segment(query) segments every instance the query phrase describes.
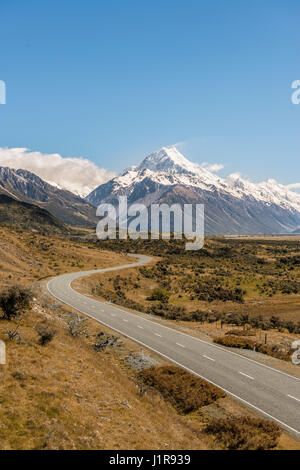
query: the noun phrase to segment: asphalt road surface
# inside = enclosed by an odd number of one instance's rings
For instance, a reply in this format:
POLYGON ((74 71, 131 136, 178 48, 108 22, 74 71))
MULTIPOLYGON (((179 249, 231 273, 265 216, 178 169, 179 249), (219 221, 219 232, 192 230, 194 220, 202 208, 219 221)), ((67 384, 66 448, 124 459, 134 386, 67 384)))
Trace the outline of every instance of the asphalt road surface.
POLYGON ((275 421, 283 428, 300 438, 300 379, 245 357, 239 354, 180 332, 176 330, 153 321, 145 315, 136 315, 111 304, 97 301, 81 294, 72 289, 71 284, 74 280, 84 276, 140 266, 149 262, 152 258, 142 255, 133 255, 139 260, 131 264, 97 270, 80 272, 61 275, 49 281, 47 285, 49 291, 55 298, 123 335, 135 341, 176 364, 216 385, 244 404, 258 412, 265 417, 275 421))

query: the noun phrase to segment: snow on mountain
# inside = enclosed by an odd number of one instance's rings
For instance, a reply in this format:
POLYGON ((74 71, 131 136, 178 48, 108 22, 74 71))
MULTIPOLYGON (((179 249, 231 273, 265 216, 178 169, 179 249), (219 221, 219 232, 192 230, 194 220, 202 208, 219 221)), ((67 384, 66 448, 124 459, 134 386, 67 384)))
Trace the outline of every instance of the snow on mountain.
POLYGON ((211 233, 273 233, 292 232, 300 224, 300 194, 292 191, 272 179, 259 183, 253 183, 235 174, 222 178, 199 164, 190 162, 174 147, 165 147, 147 156, 139 165, 131 167, 123 171, 120 175, 101 185, 92 192, 86 199, 95 206, 103 202, 117 203, 118 195, 127 195, 129 203, 138 202, 148 206, 152 203, 204 203, 206 207, 206 217, 211 233))
MULTIPOLYGON (((172 185, 181 185, 194 187, 209 191, 217 191, 222 192, 237 198, 241 198, 248 197, 271 204, 275 204, 286 209, 291 209, 300 212, 300 195, 284 186, 271 179, 265 182, 255 183, 242 179, 239 174, 232 174, 226 178, 222 178, 196 163, 193 163, 188 160, 174 147, 163 147, 162 149, 149 155, 137 166, 133 166, 123 171, 120 176, 113 179, 113 192, 118 192, 120 188, 133 188, 138 183, 147 178, 154 182, 165 186, 172 185)), ((87 198, 90 199, 97 189, 87 198)))

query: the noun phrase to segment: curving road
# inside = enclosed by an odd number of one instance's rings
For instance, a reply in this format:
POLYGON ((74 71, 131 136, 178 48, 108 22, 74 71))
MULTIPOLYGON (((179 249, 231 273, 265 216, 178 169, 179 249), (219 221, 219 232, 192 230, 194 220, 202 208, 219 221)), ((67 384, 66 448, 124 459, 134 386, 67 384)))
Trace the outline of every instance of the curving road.
POLYGON ((73 273, 61 275, 49 281, 47 285, 48 290, 55 298, 123 335, 135 341, 176 364, 216 385, 244 404, 270 419, 275 421, 283 428, 300 438, 300 379, 213 344, 209 343, 153 321, 145 317, 128 312, 119 307, 92 299, 77 292, 71 286, 72 281, 81 277, 93 274, 141 266, 149 262, 152 258, 142 255, 131 255, 139 260, 131 264, 96 270, 73 273))

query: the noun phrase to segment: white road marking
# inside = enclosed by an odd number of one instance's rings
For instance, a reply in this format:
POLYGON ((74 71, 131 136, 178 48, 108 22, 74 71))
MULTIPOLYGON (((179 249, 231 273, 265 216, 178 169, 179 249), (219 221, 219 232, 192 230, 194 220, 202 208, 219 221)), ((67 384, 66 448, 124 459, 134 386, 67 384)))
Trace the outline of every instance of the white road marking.
POLYGON ((300 402, 300 399, 297 398, 288 394, 287 396, 299 402, 300 402))
POLYGON ((142 326, 138 325, 137 326, 138 328, 143 329, 144 329, 142 326))
POLYGON ((254 380, 254 378, 244 373, 239 371, 239 375, 240 374, 252 380, 254 380))
POLYGON ((112 313, 111 312, 111 316, 114 317, 117 315, 112 313))
POLYGON ((161 337, 163 336, 157 333, 155 333, 156 336, 161 337))
POLYGON ((176 343, 176 345, 181 346, 179 347, 185 348, 185 346, 179 343, 176 343))
POLYGON ((205 357, 207 359, 215 362, 215 359, 209 357, 204 354, 203 353, 203 357, 205 357))
POLYGON ((123 319, 124 322, 128 322, 128 320, 127 319, 123 319))

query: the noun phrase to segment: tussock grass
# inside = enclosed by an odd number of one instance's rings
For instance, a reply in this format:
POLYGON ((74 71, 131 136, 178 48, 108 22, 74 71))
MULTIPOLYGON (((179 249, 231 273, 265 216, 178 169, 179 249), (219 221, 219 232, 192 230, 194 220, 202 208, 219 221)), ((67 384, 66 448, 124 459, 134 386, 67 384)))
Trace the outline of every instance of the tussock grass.
POLYGON ((239 417, 236 416, 225 419, 212 419, 205 429, 205 433, 213 436, 225 449, 234 450, 268 450, 277 446, 279 438, 281 434, 281 430, 277 424, 260 418, 254 418, 249 416, 239 417))
POLYGON ((225 397, 225 393, 220 389, 206 381, 189 373, 177 366, 169 365, 167 366, 155 366, 144 370, 138 373, 137 377, 143 384, 156 390, 181 413, 188 413, 196 410, 203 406, 209 405, 219 399, 225 397))

